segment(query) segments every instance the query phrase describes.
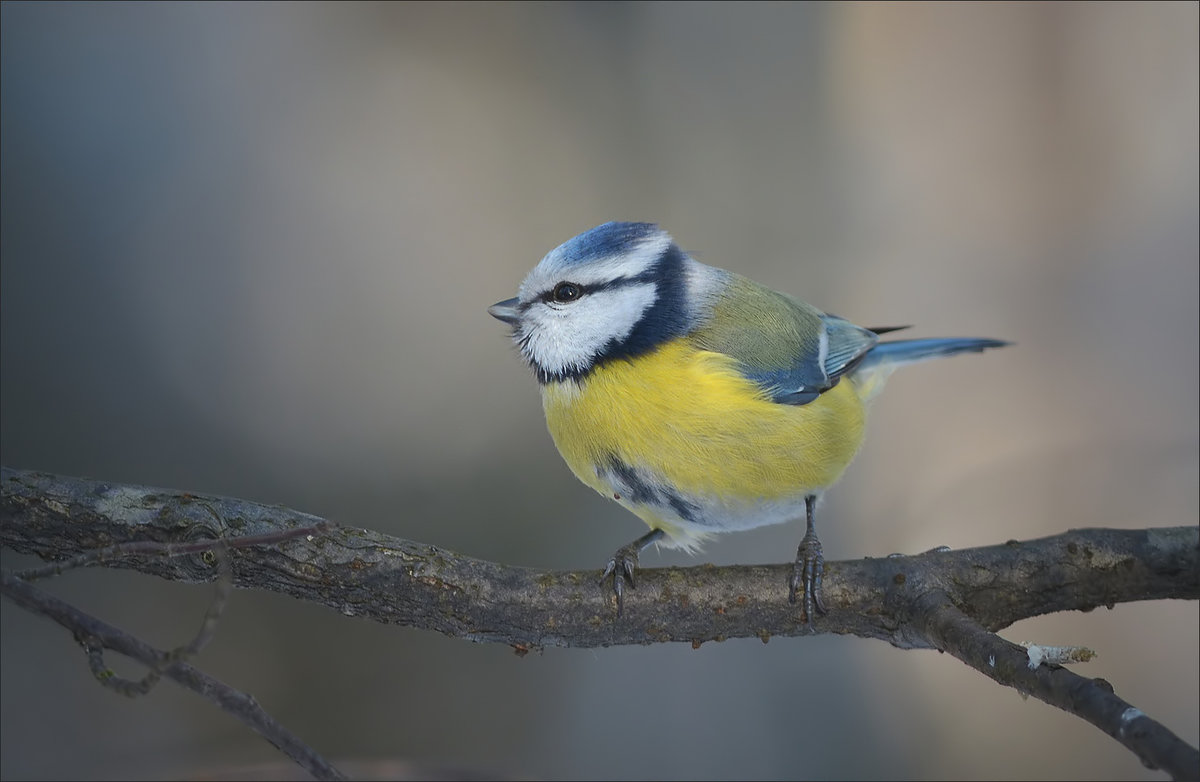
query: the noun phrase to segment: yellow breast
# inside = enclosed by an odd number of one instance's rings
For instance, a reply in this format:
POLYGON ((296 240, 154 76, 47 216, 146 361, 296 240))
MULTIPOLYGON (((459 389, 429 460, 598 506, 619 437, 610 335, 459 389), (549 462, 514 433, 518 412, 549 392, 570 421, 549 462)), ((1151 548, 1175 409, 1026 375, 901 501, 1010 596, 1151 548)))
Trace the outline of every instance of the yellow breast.
MULTIPOLYGON (((773 403, 756 385, 739 374, 732 359, 722 354, 697 349, 685 340, 678 340, 632 360, 617 360, 599 366, 582 380, 543 385, 543 401, 548 427, 558 449, 576 476, 597 491, 611 494, 611 487, 599 473, 615 459, 651 474, 678 493, 705 505, 744 506, 799 498, 833 484, 853 458, 863 438, 865 409, 854 384, 845 380, 807 405, 797 406, 773 403)), ((631 508, 655 527, 654 514, 631 508)), ((735 526, 756 526, 749 518, 735 526)), ((759 524, 785 520, 764 518, 759 524)))

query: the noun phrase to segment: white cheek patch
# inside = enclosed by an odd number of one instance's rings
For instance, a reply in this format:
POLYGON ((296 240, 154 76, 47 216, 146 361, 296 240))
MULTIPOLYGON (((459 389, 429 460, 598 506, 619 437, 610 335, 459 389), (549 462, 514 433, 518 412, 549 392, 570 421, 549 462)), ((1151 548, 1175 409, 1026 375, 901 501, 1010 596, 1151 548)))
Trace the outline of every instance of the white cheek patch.
POLYGON ((564 375, 586 371, 607 345, 624 340, 658 297, 653 283, 639 283, 589 293, 576 301, 564 304, 536 302, 524 314, 521 326, 514 336, 528 360, 548 375, 564 375))

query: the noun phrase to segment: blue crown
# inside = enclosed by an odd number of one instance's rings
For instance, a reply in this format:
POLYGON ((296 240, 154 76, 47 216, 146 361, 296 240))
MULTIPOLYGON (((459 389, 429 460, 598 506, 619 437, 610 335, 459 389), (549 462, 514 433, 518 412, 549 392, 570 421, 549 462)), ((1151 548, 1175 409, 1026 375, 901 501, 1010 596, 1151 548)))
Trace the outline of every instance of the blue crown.
POLYGON ((651 223, 608 222, 576 236, 551 251, 543 261, 546 265, 564 269, 583 264, 602 258, 622 254, 630 251, 646 238, 662 232, 658 225, 651 223))

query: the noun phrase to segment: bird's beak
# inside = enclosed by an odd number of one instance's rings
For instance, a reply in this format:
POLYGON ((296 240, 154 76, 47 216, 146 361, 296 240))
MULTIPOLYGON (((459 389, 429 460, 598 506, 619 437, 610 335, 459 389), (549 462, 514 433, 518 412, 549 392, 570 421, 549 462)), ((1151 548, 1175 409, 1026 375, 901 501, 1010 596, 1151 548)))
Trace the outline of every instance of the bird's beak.
POLYGON ((496 303, 488 308, 489 314, 498 319, 507 323, 515 325, 520 321, 520 312, 518 308, 518 298, 512 298, 496 303))

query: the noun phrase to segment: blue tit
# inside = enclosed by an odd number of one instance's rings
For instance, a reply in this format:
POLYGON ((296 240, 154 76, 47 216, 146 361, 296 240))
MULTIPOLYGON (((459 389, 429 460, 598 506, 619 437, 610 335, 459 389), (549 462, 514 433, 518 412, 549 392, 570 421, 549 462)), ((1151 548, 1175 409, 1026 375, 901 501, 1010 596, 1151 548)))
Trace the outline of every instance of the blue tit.
POLYGON ((609 222, 573 238, 547 254, 521 284, 518 296, 492 305, 488 313, 512 326, 514 340, 539 381, 548 429, 562 457, 581 482, 625 507, 651 527, 649 532, 616 552, 603 571, 602 585, 610 575, 620 617, 626 581, 632 589, 639 554, 652 543, 694 551, 711 535, 805 518, 807 525, 789 581, 789 601, 803 593, 802 620, 811 623, 814 612, 826 612, 822 595, 823 555, 814 524, 814 507, 822 491, 837 481, 863 442, 866 408, 894 367, 916 361, 1003 346, 1007 342, 977 338, 917 339, 879 342, 878 334, 895 329, 861 327, 734 273, 696 262, 655 224, 609 222))

